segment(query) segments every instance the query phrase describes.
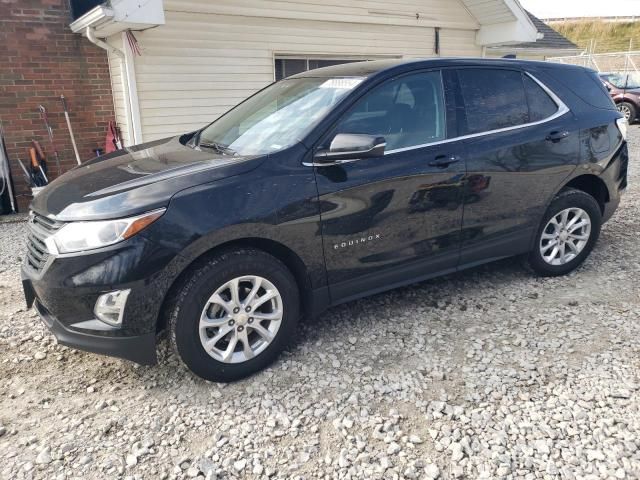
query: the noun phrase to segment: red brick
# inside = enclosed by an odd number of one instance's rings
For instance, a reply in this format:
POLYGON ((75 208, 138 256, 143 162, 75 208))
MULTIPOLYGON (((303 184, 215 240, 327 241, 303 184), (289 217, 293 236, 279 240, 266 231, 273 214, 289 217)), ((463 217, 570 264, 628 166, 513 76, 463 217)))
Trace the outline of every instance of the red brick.
POLYGON ((30 193, 17 162, 18 158, 25 162, 32 139, 38 140, 44 148, 49 160, 50 180, 57 175, 49 140, 38 110, 40 104, 46 106, 64 171, 73 168, 76 164, 59 97, 63 93, 70 105, 70 115, 81 157, 88 160, 94 148, 103 146, 108 121, 114 119, 113 105, 106 53, 69 29, 71 18, 67 0, 0 0, 0 66, 0 118, 3 122, 9 157, 19 205, 23 211, 28 203, 30 193))

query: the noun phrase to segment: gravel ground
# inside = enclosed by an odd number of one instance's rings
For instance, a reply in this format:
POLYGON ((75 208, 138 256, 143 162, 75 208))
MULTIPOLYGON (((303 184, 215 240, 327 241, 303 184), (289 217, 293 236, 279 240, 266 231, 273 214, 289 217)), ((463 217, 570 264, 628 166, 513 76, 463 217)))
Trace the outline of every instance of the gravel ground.
POLYGON ((640 161, 640 125, 630 128, 631 184, 615 217, 604 228, 598 245, 584 266, 567 278, 535 279, 511 259, 334 308, 313 323, 302 325, 299 341, 273 367, 249 379, 229 385, 207 383, 187 373, 172 355, 151 369, 58 346, 31 310, 26 312, 18 280, 24 223, 0 223, 0 478, 133 478, 351 478, 420 479, 559 478, 563 479, 640 478, 640 328, 639 324, 640 192, 635 164, 640 161))

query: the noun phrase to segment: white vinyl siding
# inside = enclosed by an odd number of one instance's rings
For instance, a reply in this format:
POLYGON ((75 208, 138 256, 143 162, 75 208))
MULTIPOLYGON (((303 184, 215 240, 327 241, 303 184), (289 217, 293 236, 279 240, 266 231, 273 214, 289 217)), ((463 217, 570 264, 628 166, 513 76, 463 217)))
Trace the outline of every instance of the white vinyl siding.
POLYGON ((440 29, 440 55, 444 56, 477 57, 482 55, 482 48, 475 44, 475 38, 476 32, 471 30, 454 30, 440 29))
POLYGON ((479 23, 458 0, 350 0, 241 0, 164 0, 165 11, 183 12, 199 14, 232 15, 247 17, 274 18, 317 21, 342 22, 357 24, 385 24, 450 28, 479 29, 479 23))
POLYGON ((219 0, 212 2, 201 0, 164 0, 166 25, 136 33, 143 55, 135 58, 135 66, 143 140, 148 141, 193 130, 207 124, 256 91, 274 81, 274 57, 281 56, 340 58, 429 57, 434 55, 434 26, 440 27, 440 51, 443 56, 480 56, 481 50, 474 41, 478 24, 457 0, 396 0, 393 4, 382 1, 345 2, 341 0, 314 1, 238 0, 219 0))

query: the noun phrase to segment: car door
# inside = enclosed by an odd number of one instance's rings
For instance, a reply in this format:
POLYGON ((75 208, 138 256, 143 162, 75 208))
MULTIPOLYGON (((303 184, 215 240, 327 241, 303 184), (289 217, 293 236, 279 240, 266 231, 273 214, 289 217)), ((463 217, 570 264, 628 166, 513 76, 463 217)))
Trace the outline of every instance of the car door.
POLYGON ((457 150, 458 142, 447 142, 447 125, 445 91, 440 71, 423 71, 394 78, 374 87, 354 103, 319 145, 326 149, 338 132, 384 136, 386 143, 385 155, 375 158, 363 158, 339 165, 314 167, 319 195, 325 260, 331 295, 334 303, 388 288, 441 272, 454 270, 458 260, 462 214, 462 179, 464 175, 464 162, 457 150))
POLYGON ((567 108, 558 97, 531 74, 518 70, 478 67, 456 69, 460 93, 455 97, 464 104, 458 110, 462 133, 465 138, 467 172, 464 199, 464 215, 460 264, 466 266, 492 259, 514 255, 528 251, 539 222, 551 197, 575 168, 579 158, 579 130, 567 108))

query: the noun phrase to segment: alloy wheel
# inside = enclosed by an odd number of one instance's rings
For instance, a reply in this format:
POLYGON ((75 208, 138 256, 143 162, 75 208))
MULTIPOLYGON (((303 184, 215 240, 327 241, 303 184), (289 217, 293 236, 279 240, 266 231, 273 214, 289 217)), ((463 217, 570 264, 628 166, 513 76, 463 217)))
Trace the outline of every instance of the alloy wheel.
POLYGON ((202 312, 199 324, 199 331, 201 343, 205 351, 216 360, 226 363, 240 363, 248 361, 263 352, 274 339, 280 327, 283 316, 283 302, 279 291, 270 281, 259 276, 243 276, 232 279, 218 288, 208 300, 202 312))
POLYGON ((623 114, 624 118, 628 121, 632 120, 631 119, 631 111, 629 107, 626 105, 622 104, 617 106, 617 108, 619 112, 623 114))
POLYGON ((587 244, 589 240, 591 232, 591 221, 587 212, 580 208, 568 208, 559 212, 551 218, 543 230, 540 242, 540 253, 544 261, 551 265, 563 265, 573 260, 580 254, 587 244))

